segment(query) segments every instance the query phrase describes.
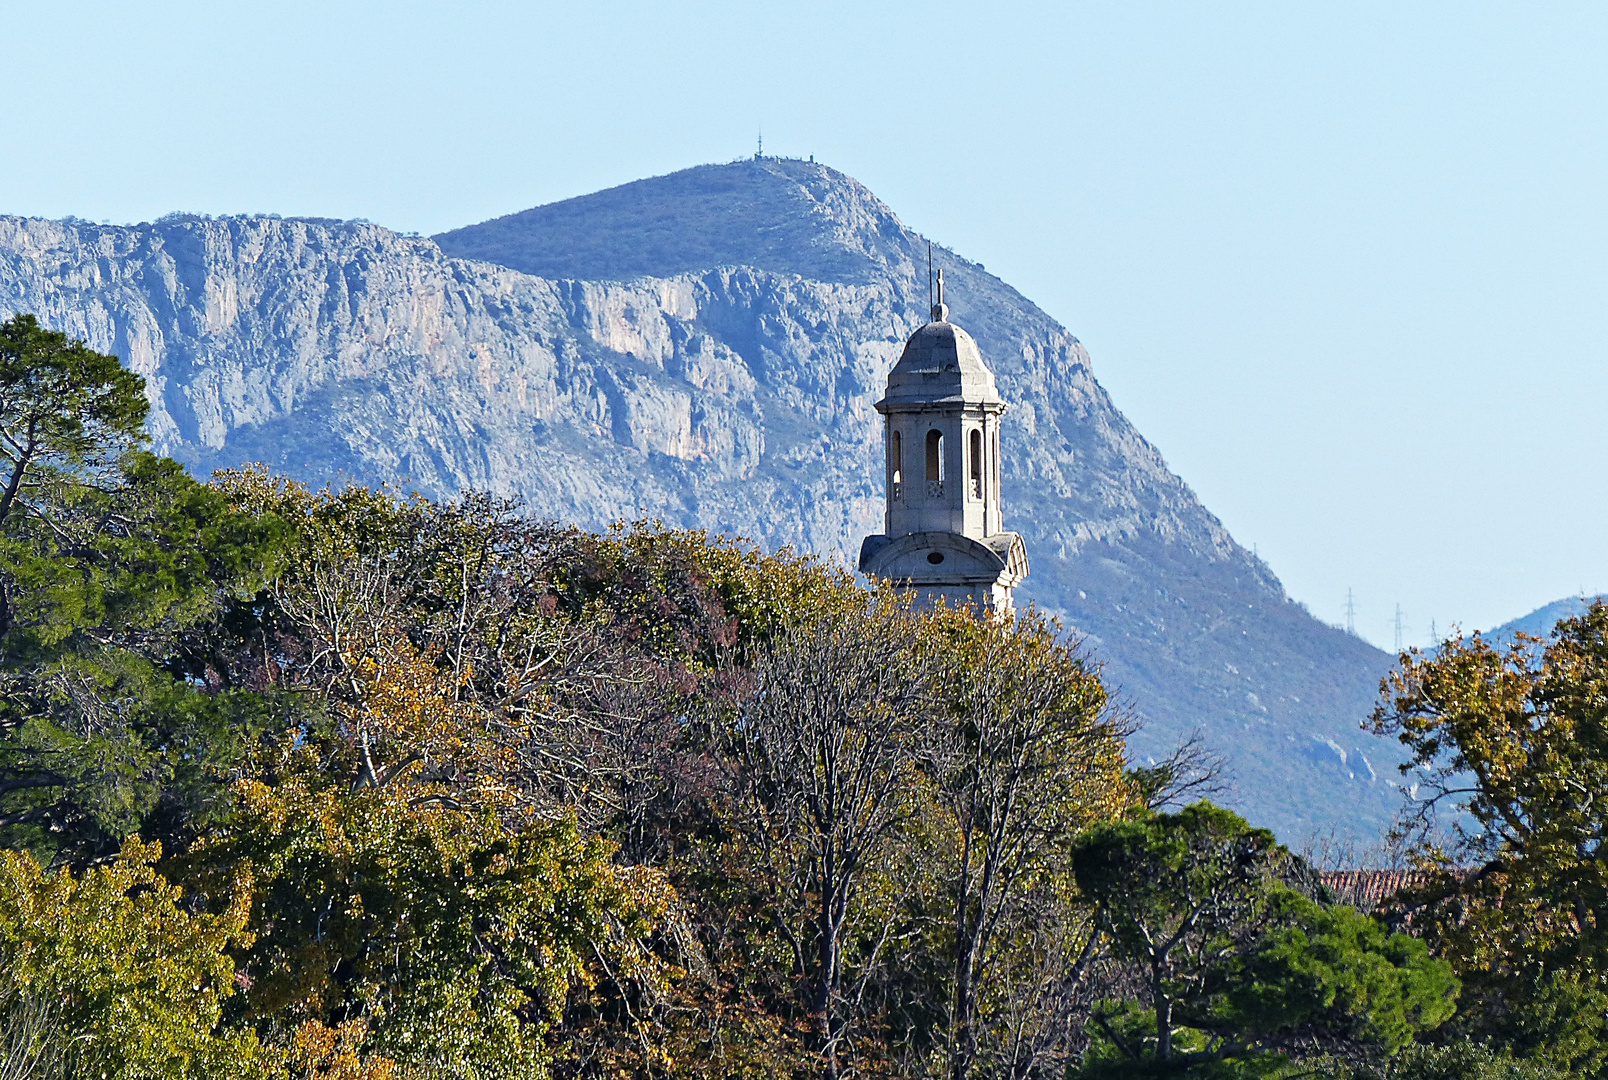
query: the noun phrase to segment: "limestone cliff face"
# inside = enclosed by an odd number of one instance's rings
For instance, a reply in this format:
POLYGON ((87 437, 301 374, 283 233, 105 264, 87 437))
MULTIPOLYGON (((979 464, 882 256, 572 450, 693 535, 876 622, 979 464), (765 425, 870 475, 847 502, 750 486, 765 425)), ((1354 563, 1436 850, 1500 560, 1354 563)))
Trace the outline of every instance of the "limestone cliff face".
MULTIPOLYGON (((0 311, 24 311, 116 355, 148 379, 154 446, 202 471, 254 460, 308 480, 399 480, 433 496, 475 488, 522 497, 534 513, 594 527, 637 515, 746 535, 771 548, 787 544, 846 562, 882 518, 880 419, 872 408, 903 342, 926 310, 925 243, 852 179, 813 163, 765 161, 690 170, 428 239, 403 237, 371 224, 270 218, 174 218, 128 228, 0 217, 0 311)), ((1393 809, 1392 748, 1356 731, 1389 658, 1288 603, 1272 571, 1243 550, 1108 399, 1078 341, 1003 282, 943 251, 954 319, 974 334, 1012 407, 1004 430, 1006 526, 1025 535, 1034 569, 1020 597, 1055 611, 1080 633, 1148 727, 1134 745, 1142 757, 1196 728, 1233 757, 1239 807, 1294 839, 1314 827, 1370 834, 1393 809)))

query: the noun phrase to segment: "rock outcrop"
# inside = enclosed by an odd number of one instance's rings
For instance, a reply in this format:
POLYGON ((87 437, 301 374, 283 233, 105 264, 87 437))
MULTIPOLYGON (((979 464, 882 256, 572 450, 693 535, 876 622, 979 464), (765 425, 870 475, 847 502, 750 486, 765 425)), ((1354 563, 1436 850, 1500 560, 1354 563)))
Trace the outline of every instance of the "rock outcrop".
MULTIPOLYGON (((423 240, 364 223, 301 219, 173 217, 130 227, 0 217, 0 310, 27 312, 120 357, 149 381, 154 447, 201 471, 255 460, 307 480, 400 481, 432 496, 485 488, 524 499, 533 513, 595 527, 638 516, 746 535, 771 548, 788 544, 848 563, 863 536, 881 528, 880 419, 872 408, 904 339, 926 312, 926 243, 850 177, 811 163, 767 160, 693 169, 423 240)), ((1019 599, 1052 610, 1078 631, 1146 727, 1132 744, 1142 760, 1196 729, 1230 757, 1237 788, 1230 802, 1293 841, 1316 829, 1371 837, 1395 809, 1394 747, 1357 730, 1390 658, 1292 604, 1269 568, 1240 547, 1109 400, 1077 339, 1002 281, 941 248, 954 319, 974 334, 1012 407, 1004 431, 1006 526, 1025 535, 1034 569, 1019 599)))

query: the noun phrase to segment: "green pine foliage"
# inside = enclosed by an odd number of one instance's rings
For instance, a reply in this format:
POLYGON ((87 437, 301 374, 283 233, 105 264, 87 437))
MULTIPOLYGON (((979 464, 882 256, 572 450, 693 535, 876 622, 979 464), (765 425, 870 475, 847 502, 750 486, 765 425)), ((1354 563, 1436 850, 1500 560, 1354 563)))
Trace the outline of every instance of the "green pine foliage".
POLYGON ((1143 988, 1142 1009, 1132 1000, 1094 1010, 1096 1043, 1086 1062, 1087 1075, 1259 1075, 1314 1047, 1345 1044, 1392 1056, 1451 1017, 1459 986, 1447 962, 1430 957, 1424 944, 1347 907, 1325 907, 1303 892, 1302 867, 1266 830, 1254 829, 1229 811, 1199 802, 1175 814, 1145 813, 1089 829, 1073 846, 1073 868, 1083 894, 1094 904, 1117 958, 1135 966, 1143 988))

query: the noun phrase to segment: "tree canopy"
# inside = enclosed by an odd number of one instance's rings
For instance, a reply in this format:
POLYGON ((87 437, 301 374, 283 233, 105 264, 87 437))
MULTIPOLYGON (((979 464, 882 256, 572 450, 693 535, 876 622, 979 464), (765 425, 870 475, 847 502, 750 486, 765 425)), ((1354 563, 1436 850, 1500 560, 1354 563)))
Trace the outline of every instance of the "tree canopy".
POLYGON ((802 555, 642 521, 597 533, 528 518, 516 504, 478 493, 444 501, 353 485, 316 491, 252 465, 199 482, 143 447, 144 386, 118 363, 21 315, 0 331, 0 735, 0 1076, 382 1080, 442 1077, 601 1078, 1303 1076, 1541 1080, 1555 1064, 1601 1075, 1600 817, 1604 628, 1601 610, 1509 655, 1462 642, 1405 662, 1375 723, 1408 739, 1435 795, 1465 800, 1477 827, 1448 850, 1420 853, 1444 870, 1405 917, 1338 906, 1274 836, 1205 801, 1213 770, 1195 741, 1161 763, 1126 761, 1132 719, 1102 680, 1097 658, 1051 618, 926 607, 802 555))

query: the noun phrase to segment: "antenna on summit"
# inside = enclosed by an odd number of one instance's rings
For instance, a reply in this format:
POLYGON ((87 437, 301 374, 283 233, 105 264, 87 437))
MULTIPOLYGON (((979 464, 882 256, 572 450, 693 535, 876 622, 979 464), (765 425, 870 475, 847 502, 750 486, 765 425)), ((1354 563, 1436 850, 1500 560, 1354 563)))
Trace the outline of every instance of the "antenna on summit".
POLYGON ((763 159, 763 139, 762 128, 758 130, 757 141, 757 147, 755 157, 756 161, 763 159))

